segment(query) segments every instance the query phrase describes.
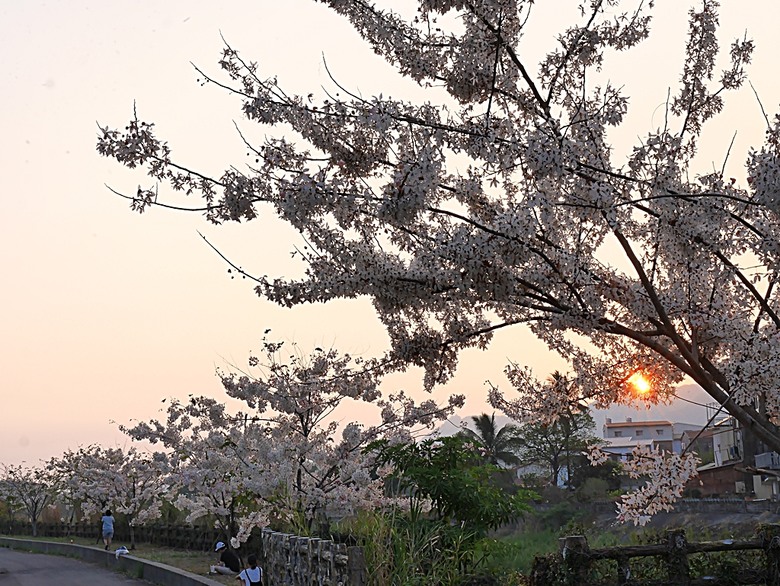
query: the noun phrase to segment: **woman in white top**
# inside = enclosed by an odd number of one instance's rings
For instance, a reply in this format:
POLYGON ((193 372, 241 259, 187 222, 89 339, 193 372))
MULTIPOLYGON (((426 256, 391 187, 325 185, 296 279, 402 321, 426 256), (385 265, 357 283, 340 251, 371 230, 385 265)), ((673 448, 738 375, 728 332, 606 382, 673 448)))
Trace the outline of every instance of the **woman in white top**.
POLYGON ((247 559, 249 567, 244 569, 238 574, 237 579, 243 580, 245 586, 254 586, 262 584, 262 569, 257 566, 257 559, 254 554, 250 554, 247 559))

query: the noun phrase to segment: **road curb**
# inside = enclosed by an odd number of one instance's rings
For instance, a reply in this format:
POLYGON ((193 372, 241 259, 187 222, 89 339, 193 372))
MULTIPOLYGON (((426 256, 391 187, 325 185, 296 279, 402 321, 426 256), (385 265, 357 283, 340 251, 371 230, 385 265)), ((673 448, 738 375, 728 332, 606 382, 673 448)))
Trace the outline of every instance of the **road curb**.
POLYGON ((64 543, 22 539, 5 537, 0 537, 0 547, 22 550, 52 555, 59 555, 78 559, 90 563, 102 566, 114 571, 123 573, 131 577, 145 580, 160 586, 225 586, 220 582, 163 564, 147 560, 130 555, 123 555, 117 558, 114 552, 85 546, 64 543))

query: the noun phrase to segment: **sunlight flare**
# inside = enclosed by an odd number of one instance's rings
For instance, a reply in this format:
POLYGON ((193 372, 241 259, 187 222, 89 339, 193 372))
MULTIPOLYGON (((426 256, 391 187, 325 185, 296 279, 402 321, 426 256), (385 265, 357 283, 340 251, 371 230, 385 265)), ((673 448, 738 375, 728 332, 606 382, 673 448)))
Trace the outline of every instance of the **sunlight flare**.
POLYGON ((637 395, 643 396, 650 392, 652 388, 652 386, 649 380, 641 371, 637 371, 627 381, 633 388, 637 395))

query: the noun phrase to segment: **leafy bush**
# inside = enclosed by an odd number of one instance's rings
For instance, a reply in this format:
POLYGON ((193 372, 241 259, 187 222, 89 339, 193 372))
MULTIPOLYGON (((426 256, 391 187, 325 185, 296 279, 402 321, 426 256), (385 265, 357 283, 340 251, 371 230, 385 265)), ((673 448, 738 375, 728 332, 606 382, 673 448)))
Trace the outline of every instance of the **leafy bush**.
POLYGON ((382 465, 391 464, 398 492, 408 494, 411 508, 416 509, 428 504, 433 518, 458 524, 478 537, 484 536, 487 531, 517 519, 529 508, 527 503, 534 495, 530 491, 520 490, 509 496, 495 481, 499 468, 485 462, 480 458, 473 440, 460 436, 455 436, 398 444, 390 444, 385 441, 373 442, 367 449, 377 451, 377 464, 382 465))
POLYGON ((425 440, 418 443, 391 444, 381 441, 371 444, 367 449, 375 452, 378 465, 390 465, 394 471, 386 486, 395 494, 407 497, 408 510, 396 507, 386 511, 364 512, 351 521, 350 529, 357 540, 364 547, 370 582, 377 585, 409 586, 434 584, 449 585, 499 585, 498 577, 485 563, 502 544, 485 536, 489 530, 517 519, 528 507, 527 502, 533 494, 522 489, 510 494, 502 488, 500 469, 481 458, 472 439, 460 436, 425 440))
POLYGON ((580 522, 584 514, 583 509, 570 501, 563 501, 539 510, 536 515, 540 525, 555 531, 560 531, 574 523, 580 522))
POLYGON ((587 502, 593 500, 606 498, 609 493, 609 483, 605 480, 601 478, 590 477, 585 480, 582 486, 578 489, 577 493, 580 500, 587 502))

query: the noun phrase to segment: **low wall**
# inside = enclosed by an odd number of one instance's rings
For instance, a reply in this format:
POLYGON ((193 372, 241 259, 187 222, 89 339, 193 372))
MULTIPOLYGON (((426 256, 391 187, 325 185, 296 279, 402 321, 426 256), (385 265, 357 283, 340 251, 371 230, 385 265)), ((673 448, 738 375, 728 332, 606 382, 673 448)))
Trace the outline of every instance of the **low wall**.
POLYGON ((264 559, 264 583, 268 586, 301 586, 315 584, 322 586, 363 586, 367 584, 367 574, 362 548, 335 543, 329 540, 296 536, 264 529, 262 533, 262 540, 264 559))
MULTIPOLYGON (((764 499, 711 499, 681 499, 674 503, 673 513, 742 513, 759 514, 765 512, 780 514, 780 502, 764 499)), ((616 501, 598 501, 581 505, 585 507, 589 507, 595 512, 614 512, 616 508, 616 501)))
POLYGON ((114 552, 105 551, 101 549, 64 543, 0 537, 0 547, 4 547, 21 550, 52 555, 60 555, 77 559, 90 563, 106 567, 114 571, 121 572, 131 577, 144 580, 162 586, 224 586, 219 582, 162 564, 128 555, 121 556, 117 559, 114 552))
POLYGON ((780 506, 777 501, 765 499, 684 499, 675 504, 675 512, 725 513, 723 512, 757 514, 765 512, 776 513, 780 512, 780 506))

